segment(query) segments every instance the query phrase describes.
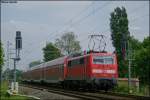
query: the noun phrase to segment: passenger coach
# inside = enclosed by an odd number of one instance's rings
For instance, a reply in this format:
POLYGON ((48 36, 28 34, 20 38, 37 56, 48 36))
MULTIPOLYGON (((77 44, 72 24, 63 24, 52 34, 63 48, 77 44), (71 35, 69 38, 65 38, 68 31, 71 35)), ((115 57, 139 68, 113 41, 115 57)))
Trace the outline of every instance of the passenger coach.
POLYGON ((54 83, 60 83, 64 80, 66 72, 66 67, 65 63, 66 61, 66 57, 61 57, 59 58, 58 58, 54 60, 44 63, 41 64, 33 67, 29 70, 23 73, 23 81, 34 82, 39 82, 54 83))

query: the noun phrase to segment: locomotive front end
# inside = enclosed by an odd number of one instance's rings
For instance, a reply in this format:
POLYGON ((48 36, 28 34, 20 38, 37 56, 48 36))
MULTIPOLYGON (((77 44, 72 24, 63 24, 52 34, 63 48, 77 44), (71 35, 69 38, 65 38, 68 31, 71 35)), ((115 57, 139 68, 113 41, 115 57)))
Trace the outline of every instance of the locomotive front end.
POLYGON ((96 53, 98 54, 93 54, 91 58, 92 59, 91 62, 91 74, 92 82, 96 88, 106 90, 111 89, 115 86, 117 85, 118 72, 118 68, 117 63, 116 56, 115 54, 101 53, 96 53))

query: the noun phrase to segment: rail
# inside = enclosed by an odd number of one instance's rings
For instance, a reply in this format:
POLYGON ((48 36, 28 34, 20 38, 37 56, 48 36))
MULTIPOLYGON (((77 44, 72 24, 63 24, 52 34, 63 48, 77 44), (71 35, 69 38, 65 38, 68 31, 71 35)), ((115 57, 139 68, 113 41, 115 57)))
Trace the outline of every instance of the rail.
POLYGON ((145 96, 141 96, 133 95, 123 94, 111 92, 107 92, 107 93, 103 91, 92 92, 88 91, 88 92, 83 91, 79 91, 65 90, 61 88, 57 88, 45 86, 34 84, 35 85, 29 84, 19 84, 22 86, 36 89, 44 91, 47 91, 53 93, 64 95, 72 97, 75 97, 81 99, 96 100, 150 100, 150 97, 145 96))

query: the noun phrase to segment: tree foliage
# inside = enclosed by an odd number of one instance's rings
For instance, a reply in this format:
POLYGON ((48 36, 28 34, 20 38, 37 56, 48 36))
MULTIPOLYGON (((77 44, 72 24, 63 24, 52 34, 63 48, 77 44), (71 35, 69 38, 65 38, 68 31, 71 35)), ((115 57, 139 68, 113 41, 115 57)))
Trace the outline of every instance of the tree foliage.
POLYGON ((55 44, 63 53, 68 55, 76 53, 79 53, 81 51, 81 47, 80 46, 79 41, 76 40, 77 37, 75 36, 73 32, 69 32, 64 34, 63 35, 60 39, 56 39, 55 44))
POLYGON ((2 45, 1 40, 0 42, 0 84, 1 82, 2 69, 2 65, 4 64, 4 55, 2 45))
POLYGON ((59 49, 52 43, 49 43, 46 45, 47 46, 43 48, 44 58, 45 63, 47 61, 49 61, 55 59, 61 56, 61 53, 59 49))
MULTIPOLYGON (((2 77, 5 79, 13 80, 14 76, 14 69, 11 69, 7 68, 3 73, 2 77)), ((16 69, 16 77, 17 81, 21 80, 22 74, 24 72, 18 69, 16 69)))
MULTIPOLYGON (((128 30, 128 20, 126 11, 124 7, 120 8, 118 7, 111 13, 110 24, 111 32, 112 42, 113 46, 114 46, 117 53, 119 66, 119 77, 128 77, 128 61, 126 60, 124 60, 123 52, 123 48, 125 48, 125 43, 129 43, 130 44, 126 44, 126 50, 129 50, 129 47, 132 50, 130 56, 133 58, 131 59, 136 59, 132 61, 131 70, 131 77, 137 77, 141 80, 139 81, 147 84, 149 76, 148 78, 150 72, 149 67, 150 63, 149 65, 150 54, 149 56, 150 49, 150 45, 149 47, 150 42, 149 41, 149 37, 144 39, 144 41, 142 42, 139 41, 132 36, 130 36, 130 34, 128 30)), ((127 54, 130 52, 126 51, 127 54)), ((128 56, 125 57, 129 57, 129 54, 128 56)))
POLYGON ((150 80, 149 81, 150 69, 150 44, 149 46, 150 42, 150 39, 149 41, 150 37, 146 37, 148 38, 145 38, 143 42, 141 44, 141 48, 137 49, 135 53, 135 59, 134 64, 135 62, 135 66, 134 70, 135 68, 135 73, 136 77, 139 77, 140 81, 143 83, 149 84, 148 83, 150 80))
POLYGON ((118 8, 115 8, 113 12, 111 14, 110 23, 111 33, 112 43, 115 48, 118 58, 119 68, 119 76, 121 77, 125 77, 125 76, 127 72, 127 68, 128 68, 125 61, 125 63, 123 62, 124 58, 122 50, 124 48, 125 44, 129 38, 128 24, 128 20, 126 10, 123 6, 122 8, 116 7, 118 8))
POLYGON ((43 63, 39 60, 35 61, 32 61, 29 65, 30 68, 40 64, 43 63))
MULTIPOLYGON (((133 37, 132 35, 129 39, 129 45, 131 50, 131 54, 130 55, 131 59, 135 59, 135 55, 137 51, 137 50, 141 49, 142 45, 142 42, 141 42, 133 37)), ((137 77, 137 72, 138 68, 137 70, 135 66, 136 64, 135 60, 132 60, 131 67, 131 77, 137 77)))
POLYGON ((142 46, 142 42, 141 42, 133 37, 134 36, 130 36, 129 41, 131 45, 131 49, 135 51, 141 48, 142 46))
POLYGON ((1 68, 4 62, 4 58, 3 60, 4 55, 3 52, 2 43, 0 41, 0 66, 1 68))

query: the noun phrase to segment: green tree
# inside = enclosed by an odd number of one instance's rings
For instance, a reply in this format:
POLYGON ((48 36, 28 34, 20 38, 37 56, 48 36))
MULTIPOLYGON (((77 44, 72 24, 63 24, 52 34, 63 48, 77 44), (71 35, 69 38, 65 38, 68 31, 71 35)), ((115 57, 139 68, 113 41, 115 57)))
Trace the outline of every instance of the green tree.
POLYGON ((0 41, 0 66, 1 68, 4 62, 4 58, 3 60, 4 55, 3 52, 2 43, 0 41))
POLYGON ((39 60, 35 61, 32 61, 29 65, 30 68, 40 64, 43 63, 39 60))
POLYGON ((59 49, 52 43, 49 43, 46 45, 47 46, 43 48, 44 58, 45 63, 47 61, 49 61, 55 59, 61 56, 61 53, 59 49))
POLYGON ((137 50, 141 48, 142 46, 142 42, 141 42, 133 37, 134 36, 130 36, 129 41, 131 45, 131 49, 136 51, 137 50))
POLYGON ((147 83, 150 82, 149 78, 150 72, 150 53, 149 55, 150 51, 150 44, 149 46, 150 42, 150 39, 149 41, 150 37, 146 37, 148 38, 145 38, 143 42, 141 44, 141 48, 136 50, 135 55, 135 67, 136 71, 135 69, 136 73, 136 76, 139 77, 140 81, 145 84, 149 84, 147 83))
MULTIPOLYGON (((111 33, 112 43, 115 48, 116 53, 117 53, 119 68, 119 77, 125 77, 128 71, 126 70, 128 70, 127 63, 128 62, 124 61, 124 55, 121 53, 123 53, 123 49, 125 45, 126 43, 127 44, 127 41, 129 38, 128 24, 128 20, 126 10, 123 6, 122 8, 117 7, 117 9, 116 7, 112 13, 111 12, 110 25, 111 33)), ((126 44, 126 47, 128 46, 126 44)))
POLYGON ((78 53, 81 51, 81 47, 80 46, 79 41, 76 40, 77 36, 74 36, 76 35, 72 32, 68 32, 68 33, 63 34, 61 38, 60 39, 56 39, 55 44, 63 53, 68 55, 78 53))
MULTIPOLYGON (((9 69, 8 67, 3 73, 3 75, 2 75, 4 79, 5 79, 13 80, 14 76, 14 69, 9 69), (7 77, 8 78, 6 78, 6 77, 7 77)), ((17 81, 21 80, 22 74, 24 72, 18 69, 16 69, 16 77, 17 81)))
POLYGON ((4 55, 2 45, 1 40, 0 42, 0 84, 1 82, 2 69, 2 65, 4 64, 4 55))
MULTIPOLYGON (((141 42, 133 37, 132 35, 129 39, 129 43, 131 51, 131 55, 129 55, 133 58, 131 59, 135 59, 135 54, 138 50, 142 48, 142 42, 141 42)), ((135 60, 132 60, 131 67, 131 77, 137 77, 137 73, 136 73, 138 69, 135 67, 136 63, 135 60)))

